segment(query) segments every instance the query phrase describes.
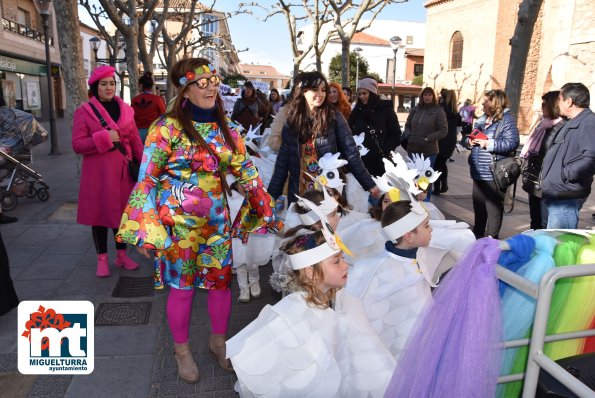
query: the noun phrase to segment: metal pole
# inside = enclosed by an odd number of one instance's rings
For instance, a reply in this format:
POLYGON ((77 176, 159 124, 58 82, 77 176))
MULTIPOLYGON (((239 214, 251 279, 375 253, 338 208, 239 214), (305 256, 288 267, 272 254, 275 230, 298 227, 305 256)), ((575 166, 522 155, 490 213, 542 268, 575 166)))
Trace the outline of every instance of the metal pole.
POLYGON ((359 80, 359 58, 357 54, 356 55, 356 76, 355 87, 357 88, 359 80))
POLYGON ((393 68, 393 76, 392 93, 392 97, 393 109, 395 105, 396 103, 395 99, 396 91, 396 86, 395 88, 396 81, 396 57, 398 49, 399 48, 396 48, 392 51, 394 51, 393 68))
POLYGON ((56 127, 56 118, 54 106, 54 98, 53 81, 51 71, 51 67, 50 46, 48 32, 48 19, 49 15, 41 14, 44 33, 45 45, 47 76, 47 80, 49 100, 50 122, 50 138, 51 144, 50 155, 60 155, 61 153, 59 149, 56 127))

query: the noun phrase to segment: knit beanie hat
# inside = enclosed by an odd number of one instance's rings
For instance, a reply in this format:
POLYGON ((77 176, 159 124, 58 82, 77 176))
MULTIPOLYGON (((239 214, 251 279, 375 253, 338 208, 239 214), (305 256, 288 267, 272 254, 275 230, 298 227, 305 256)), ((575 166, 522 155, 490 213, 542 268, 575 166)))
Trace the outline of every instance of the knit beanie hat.
POLYGON ((109 77, 114 77, 115 75, 115 68, 111 66, 105 65, 96 68, 92 73, 90 77, 88 83, 90 87, 93 83, 94 83, 102 79, 109 77))
POLYGON ((360 81, 357 88, 360 89, 365 89, 375 94, 378 94, 378 89, 377 84, 378 84, 374 79, 370 78, 365 78, 361 80, 360 81))

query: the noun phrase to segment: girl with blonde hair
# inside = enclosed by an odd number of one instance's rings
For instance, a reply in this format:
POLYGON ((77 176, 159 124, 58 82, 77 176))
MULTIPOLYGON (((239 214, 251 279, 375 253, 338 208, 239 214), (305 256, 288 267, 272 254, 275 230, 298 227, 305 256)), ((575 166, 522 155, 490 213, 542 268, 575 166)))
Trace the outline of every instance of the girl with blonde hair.
POLYGON ((241 397, 264 396, 295 397, 314 395, 328 397, 350 396, 355 397, 383 397, 395 362, 370 325, 360 301, 343 293, 343 288, 347 282, 348 266, 343 257, 342 245, 328 227, 326 216, 311 202, 299 197, 298 201, 310 207, 322 219, 322 231, 296 236, 282 248, 286 256, 287 287, 293 292, 274 305, 264 307, 258 318, 227 342, 227 352, 234 366, 238 380, 237 388, 241 397), (295 384, 289 380, 300 380, 295 384))

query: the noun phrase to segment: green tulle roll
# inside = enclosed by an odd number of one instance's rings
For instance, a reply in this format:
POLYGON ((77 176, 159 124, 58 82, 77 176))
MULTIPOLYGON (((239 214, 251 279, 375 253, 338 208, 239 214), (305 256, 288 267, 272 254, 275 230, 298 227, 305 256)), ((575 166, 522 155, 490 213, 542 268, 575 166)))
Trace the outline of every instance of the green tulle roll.
MULTIPOLYGON (((558 324, 554 326, 553 333, 558 333, 569 332, 587 329, 591 324, 595 310, 595 276, 588 276, 584 277, 570 279, 572 285, 569 293, 566 298, 566 302, 560 315, 558 324)), ((580 354, 582 354, 585 343, 585 338, 557 342, 553 344, 547 353, 554 360, 580 354)), ((591 236, 588 244, 581 246, 577 253, 576 260, 576 264, 591 264, 595 263, 595 236, 591 236)))

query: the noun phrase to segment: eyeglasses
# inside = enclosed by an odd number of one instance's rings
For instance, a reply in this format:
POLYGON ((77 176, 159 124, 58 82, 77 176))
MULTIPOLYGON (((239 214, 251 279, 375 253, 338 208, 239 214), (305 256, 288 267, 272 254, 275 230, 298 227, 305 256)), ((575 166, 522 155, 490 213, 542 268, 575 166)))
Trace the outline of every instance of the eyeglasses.
POLYGON ((197 80, 193 82, 193 83, 197 85, 198 88, 202 89, 206 89, 208 87, 209 81, 213 87, 218 87, 220 84, 220 77, 216 75, 214 75, 209 78, 205 77, 200 78, 197 80))

